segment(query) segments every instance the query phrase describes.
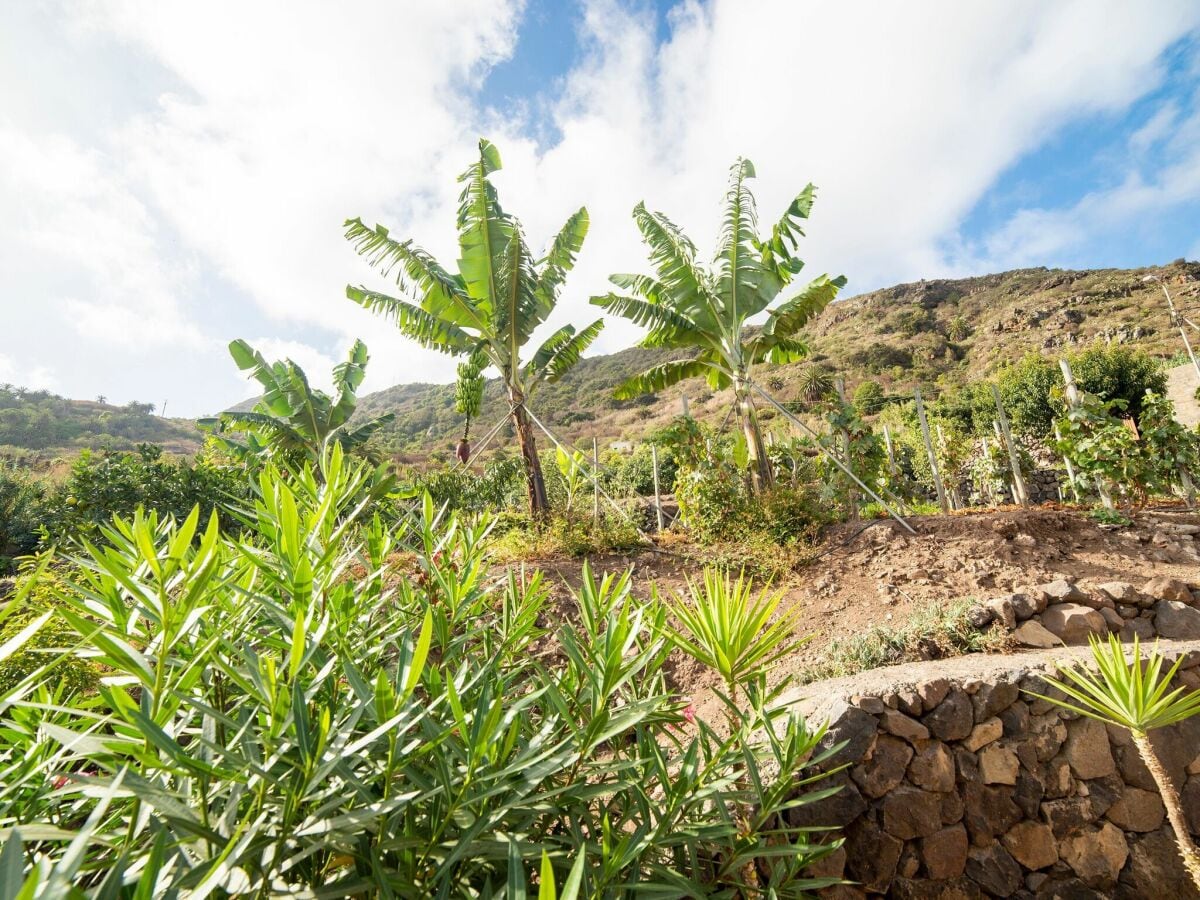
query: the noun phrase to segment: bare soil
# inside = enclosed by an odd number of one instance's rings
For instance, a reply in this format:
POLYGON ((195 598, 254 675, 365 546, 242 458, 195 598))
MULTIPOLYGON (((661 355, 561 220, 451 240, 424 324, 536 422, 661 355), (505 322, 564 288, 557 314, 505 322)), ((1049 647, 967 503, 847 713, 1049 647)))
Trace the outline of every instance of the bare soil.
MULTIPOLYGON (((1047 506, 1033 509, 1008 508, 995 511, 910 518, 917 535, 909 535, 891 520, 838 524, 827 529, 813 558, 776 584, 785 594, 781 609, 800 608, 797 632, 813 638, 795 654, 778 663, 773 682, 817 663, 834 639, 848 639, 874 626, 900 625, 918 609, 965 599, 985 599, 1065 578, 1086 588, 1110 581, 1128 581, 1137 587, 1154 576, 1171 576, 1196 587, 1200 579, 1200 545, 1195 538, 1171 532, 1171 524, 1200 525, 1200 516, 1178 507, 1155 507, 1136 514, 1130 527, 1103 526, 1081 511, 1047 506)), ((653 583, 661 591, 684 592, 687 578, 698 578, 707 557, 703 547, 672 545, 631 555, 597 555, 588 560, 596 573, 633 570, 635 594, 647 596, 653 583)), ((711 693, 718 684, 711 674, 689 660, 677 660, 672 678, 682 694, 692 697, 698 713, 719 714, 719 703, 711 693)), ((571 590, 579 585, 584 559, 556 558, 530 559, 524 564, 542 569, 557 585, 557 597, 566 616, 574 611, 571 590)))

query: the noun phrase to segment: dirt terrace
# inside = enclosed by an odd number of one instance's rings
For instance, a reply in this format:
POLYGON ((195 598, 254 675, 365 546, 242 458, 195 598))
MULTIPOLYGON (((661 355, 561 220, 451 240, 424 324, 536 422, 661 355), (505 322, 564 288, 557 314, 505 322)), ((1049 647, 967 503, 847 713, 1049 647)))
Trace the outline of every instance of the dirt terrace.
MULTIPOLYGON (((1065 578, 1085 588, 1109 581, 1128 581, 1137 587, 1154 576, 1170 576, 1195 586, 1200 582, 1200 544, 1195 537, 1177 533, 1176 526, 1200 526, 1200 516, 1177 507, 1153 508, 1137 514, 1129 527, 1103 526, 1080 511, 1045 507, 1028 510, 1014 508, 978 513, 917 517, 910 520, 918 534, 911 536, 890 520, 841 524, 828 529, 814 558, 779 583, 785 594, 783 609, 800 608, 797 632, 813 637, 798 653, 780 663, 775 678, 800 671, 818 660, 834 639, 847 639, 875 625, 901 625, 912 612, 931 605, 970 598, 984 599, 1065 578)), ((703 548, 673 546, 670 552, 645 551, 634 555, 601 555, 590 559, 595 572, 634 570, 635 591, 643 596, 655 582, 660 590, 683 591, 686 577, 697 577, 706 559, 703 548)), ((568 586, 578 586, 583 560, 554 558, 527 561, 558 581, 560 600, 569 611, 572 602, 568 586)), ((698 710, 710 707, 712 676, 689 661, 680 660, 674 674, 681 691, 696 698, 698 710)))

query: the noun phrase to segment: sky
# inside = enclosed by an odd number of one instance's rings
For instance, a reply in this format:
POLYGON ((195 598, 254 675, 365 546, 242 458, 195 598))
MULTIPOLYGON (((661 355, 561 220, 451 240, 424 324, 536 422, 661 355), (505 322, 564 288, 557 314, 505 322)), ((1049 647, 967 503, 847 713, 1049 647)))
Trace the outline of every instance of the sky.
MULTIPOLYGON (((416 346, 344 297, 348 282, 392 291, 341 236, 345 218, 383 224, 454 264, 456 175, 470 163, 481 135, 498 145, 505 167, 494 177, 506 209, 520 216, 532 247, 542 249, 573 210, 587 205, 592 229, 547 330, 597 317, 587 298, 607 290, 609 273, 647 270, 646 257, 630 215, 639 199, 681 224, 703 251, 713 244, 729 165, 740 155, 756 163, 759 212, 770 222, 809 180, 819 189, 802 252, 809 272, 847 275, 847 295, 918 278, 953 277, 1024 267, 1132 267, 1200 257, 1200 4, 1192 0, 995 0, 890 3, 774 0, 365 0, 349 5, 309 0, 185 3, 144 0, 12 0, 0 4, 0 380, 78 398, 154 402, 174 416, 213 413, 254 393, 226 353, 229 340, 245 338, 271 358, 292 357, 321 385, 357 337, 372 351, 366 390, 401 382, 453 380, 455 360, 416 346)), ((620 350, 638 337, 632 325, 611 320, 592 352, 620 350)))

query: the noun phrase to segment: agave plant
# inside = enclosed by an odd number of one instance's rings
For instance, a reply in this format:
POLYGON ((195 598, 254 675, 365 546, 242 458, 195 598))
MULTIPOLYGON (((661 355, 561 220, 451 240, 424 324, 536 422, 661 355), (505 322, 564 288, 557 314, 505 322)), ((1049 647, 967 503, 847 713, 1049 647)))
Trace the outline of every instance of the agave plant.
POLYGON ((347 298, 364 307, 392 318, 402 333, 426 347, 454 355, 479 355, 498 370, 510 400, 510 414, 525 465, 531 514, 542 517, 550 509, 534 431, 526 405, 540 385, 558 380, 578 362, 604 326, 599 319, 578 331, 570 323, 553 332, 528 359, 522 360, 522 349, 554 310, 560 289, 583 244, 590 220, 583 207, 571 216, 551 243, 545 257, 535 258, 526 243, 519 221, 501 208, 489 176, 502 167, 499 152, 490 142, 480 139, 478 159, 458 178, 463 185, 458 213, 459 250, 458 271, 451 272, 410 240, 395 241, 384 226, 367 227, 359 218, 346 220, 346 235, 360 255, 415 296, 415 302, 358 286, 346 286, 347 298))
POLYGON ((650 329, 641 346, 694 350, 695 356, 658 365, 618 386, 615 395, 624 399, 661 390, 689 377, 704 376, 714 389, 733 387, 737 416, 747 445, 754 485, 760 489, 772 483, 772 474, 753 398, 750 376, 754 364, 791 362, 807 356, 807 347, 798 334, 805 324, 835 298, 846 278, 820 276, 777 306, 770 308, 804 265, 794 253, 816 196, 811 184, 795 197, 768 235, 759 236, 756 204, 746 182, 756 174, 751 161, 739 158, 732 167, 721 232, 711 268, 696 261, 696 247, 663 213, 650 211, 640 202, 632 214, 648 248, 656 276, 616 274, 609 280, 633 296, 610 293, 592 298, 592 303, 650 329), (764 312, 768 313, 757 334, 747 331, 751 319, 764 312))
POLYGON ((336 398, 310 387, 304 371, 290 359, 271 363, 245 341, 238 339, 229 344, 230 354, 240 370, 249 372, 263 388, 262 397, 251 412, 230 411, 213 418, 199 420, 201 427, 211 431, 225 447, 240 455, 275 458, 292 465, 306 463, 315 465, 327 444, 334 442, 346 450, 361 450, 380 427, 394 419, 392 412, 376 417, 352 428, 349 424, 357 406, 357 391, 365 377, 369 355, 362 341, 355 342, 346 361, 333 369, 336 398), (245 434, 246 442, 242 443, 223 437, 231 432, 245 434))
POLYGON ((1129 659, 1118 637, 1111 634, 1105 644, 1092 635, 1090 644, 1098 675, 1079 667, 1059 667, 1060 679, 1045 679, 1066 697, 1033 694, 1060 707, 1107 724, 1128 729, 1135 745, 1158 787, 1185 867, 1196 886, 1200 889, 1200 852, 1191 838, 1177 788, 1155 751, 1149 733, 1200 714, 1200 691, 1189 691, 1183 688, 1169 689, 1184 660, 1182 655, 1164 676, 1164 658, 1156 645, 1143 661, 1139 639, 1135 636, 1129 659))

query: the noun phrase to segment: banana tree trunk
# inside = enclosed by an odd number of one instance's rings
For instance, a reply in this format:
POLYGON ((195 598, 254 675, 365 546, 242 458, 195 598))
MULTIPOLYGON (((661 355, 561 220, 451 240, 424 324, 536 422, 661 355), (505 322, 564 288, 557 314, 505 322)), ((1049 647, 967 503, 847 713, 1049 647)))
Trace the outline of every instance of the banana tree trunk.
POLYGON ((755 493, 762 492, 774 484, 774 476, 763 438, 753 399, 746 384, 738 382, 735 386, 735 394, 737 401, 737 417, 747 443, 752 486, 755 493))
POLYGON ((536 519, 545 518, 549 513, 549 504, 543 475, 537 451, 535 436, 532 424, 523 405, 523 395, 514 388, 510 388, 509 397, 514 407, 511 416, 520 447, 525 468, 528 492, 530 515, 536 519))

